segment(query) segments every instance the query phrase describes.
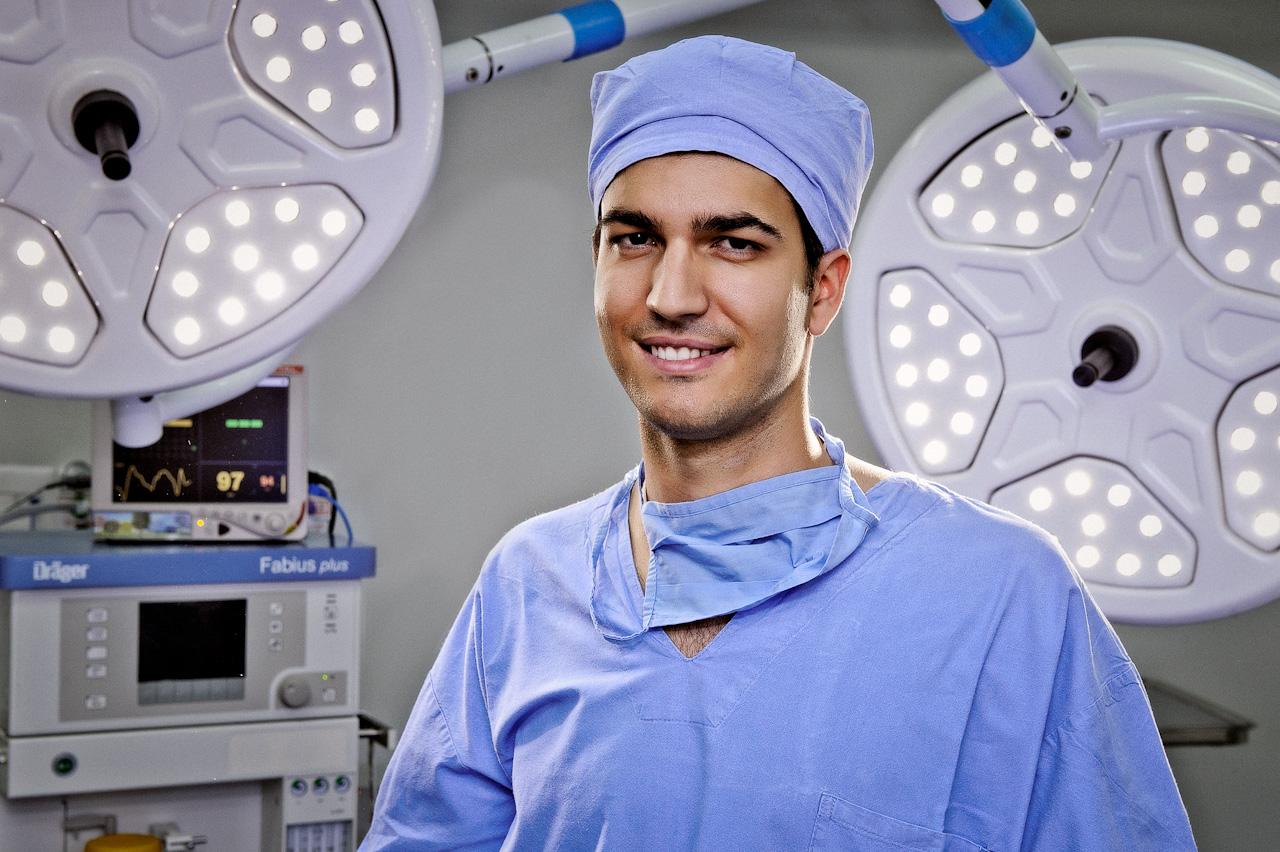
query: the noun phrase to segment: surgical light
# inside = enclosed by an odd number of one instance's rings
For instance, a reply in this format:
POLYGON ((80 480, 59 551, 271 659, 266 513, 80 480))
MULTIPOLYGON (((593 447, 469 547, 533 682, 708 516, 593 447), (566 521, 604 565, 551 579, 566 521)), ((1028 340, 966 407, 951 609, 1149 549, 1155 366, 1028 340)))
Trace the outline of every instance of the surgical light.
POLYGON ((5 387, 34 394, 115 400, 120 441, 149 444, 180 396, 195 411, 245 390, 277 365, 302 335, 361 288, 391 251, 420 203, 436 166, 443 95, 439 35, 431 4, 403 0, 239 0, 192 15, 187 4, 89 4, 71 11, 61 3, 22 4, 7 13, 0 54, 0 378, 5 387), (193 403, 203 388, 215 395, 193 403))
POLYGON ((926 120, 889 165, 859 216, 846 321, 846 349, 857 395, 872 438, 889 465, 922 472, 960 491, 1039 523, 1056 538, 1109 616, 1125 622, 1186 622, 1232 614, 1280 596, 1280 150, 1280 80, 1232 58, 1182 43, 1116 38, 1065 44, 1044 61, 1061 61, 1062 69, 1039 76, 1063 81, 1076 113, 1023 112, 1004 84, 1026 87, 1028 57, 996 70, 959 91, 926 120))

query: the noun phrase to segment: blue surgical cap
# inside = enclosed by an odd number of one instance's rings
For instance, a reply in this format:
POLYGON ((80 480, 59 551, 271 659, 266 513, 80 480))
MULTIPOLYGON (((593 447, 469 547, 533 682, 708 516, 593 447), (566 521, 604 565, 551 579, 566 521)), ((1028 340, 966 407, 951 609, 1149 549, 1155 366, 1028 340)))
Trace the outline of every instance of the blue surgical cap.
POLYGON ((873 144, 868 109, 861 100, 797 60, 793 53, 725 36, 703 36, 633 58, 615 70, 595 74, 592 88, 593 128, 589 156, 589 190, 598 213, 604 192, 619 172, 640 160, 677 152, 717 152, 754 166, 777 179, 801 207, 826 251, 848 246, 857 209, 873 160, 873 144))

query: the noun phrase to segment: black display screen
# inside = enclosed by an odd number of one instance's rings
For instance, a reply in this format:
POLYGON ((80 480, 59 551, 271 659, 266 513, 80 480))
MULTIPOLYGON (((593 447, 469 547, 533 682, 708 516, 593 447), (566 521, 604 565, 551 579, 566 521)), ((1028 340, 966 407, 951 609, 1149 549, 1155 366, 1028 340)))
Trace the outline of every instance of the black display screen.
POLYGON ((143 602, 139 604, 139 644, 138 679, 140 683, 169 680, 197 680, 219 678, 243 678, 245 674, 245 646, 247 601, 243 599, 189 602, 143 602))
POLYGON ((147 447, 129 448, 113 443, 112 503, 282 503, 287 501, 289 376, 271 376, 241 396, 182 420, 165 424, 160 441, 147 447))

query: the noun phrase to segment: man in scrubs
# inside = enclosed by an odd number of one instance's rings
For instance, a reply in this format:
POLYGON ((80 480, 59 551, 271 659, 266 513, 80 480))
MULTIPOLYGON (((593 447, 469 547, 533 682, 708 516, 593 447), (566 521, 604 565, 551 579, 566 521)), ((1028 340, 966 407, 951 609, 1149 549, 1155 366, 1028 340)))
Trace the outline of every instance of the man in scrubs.
POLYGON ((600 222, 594 239, 596 315, 606 356, 638 411, 641 464, 603 494, 521 524, 494 548, 420 694, 382 787, 366 850, 504 849, 535 850, 1191 850, 1195 845, 1137 674, 1111 629, 1049 535, 1020 520, 926 482, 853 459, 810 413, 806 386, 811 347, 837 316, 851 263, 847 245, 873 154, 865 104, 782 51, 724 37, 704 37, 637 58, 595 79, 588 183, 600 222))

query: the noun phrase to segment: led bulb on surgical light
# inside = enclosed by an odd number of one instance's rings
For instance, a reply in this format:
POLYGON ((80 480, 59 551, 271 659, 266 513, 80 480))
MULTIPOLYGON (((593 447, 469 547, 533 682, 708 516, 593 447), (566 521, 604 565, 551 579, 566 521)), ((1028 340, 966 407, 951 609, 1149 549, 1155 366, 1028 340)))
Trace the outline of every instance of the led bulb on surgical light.
POLYGON ((9 343, 17 343, 22 341, 26 334, 26 327, 24 322, 16 316, 10 315, 0 317, 0 340, 9 343))
POLYGON ((303 45, 307 50, 314 51, 321 50, 327 42, 327 38, 324 31, 321 27, 313 25, 304 29, 301 35, 301 40, 303 45))
POLYGON ((292 66, 286 57, 276 56, 268 60, 265 66, 265 72, 268 79, 275 83, 282 83, 288 80, 292 74, 292 66))
POLYGON ((353 45, 357 44, 364 39, 364 32, 359 22, 352 20, 348 20, 339 25, 339 35, 344 44, 353 45))
POLYGON ((250 209, 243 201, 238 199, 229 203, 225 209, 225 213, 228 223, 235 227, 241 227, 248 223, 251 217, 250 209))

